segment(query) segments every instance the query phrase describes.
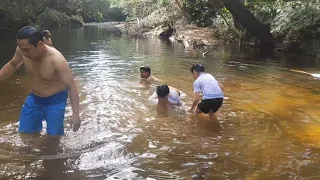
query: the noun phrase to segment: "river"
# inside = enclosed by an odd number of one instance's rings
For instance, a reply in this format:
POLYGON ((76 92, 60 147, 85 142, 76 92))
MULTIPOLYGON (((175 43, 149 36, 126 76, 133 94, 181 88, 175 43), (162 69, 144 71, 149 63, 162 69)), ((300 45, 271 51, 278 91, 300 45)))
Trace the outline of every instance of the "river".
MULTIPOLYGON (((72 132, 69 126, 71 107, 69 102, 66 114, 65 125, 66 135, 62 138, 58 148, 53 148, 55 142, 47 141, 45 136, 35 137, 27 137, 26 142, 17 132, 20 109, 30 90, 29 79, 22 67, 15 74, 0 83, 0 179, 57 179, 61 180, 100 179, 250 179, 320 179, 320 79, 316 77, 320 74, 320 63, 313 59, 295 55, 275 54, 275 58, 264 58, 249 50, 240 51, 236 48, 225 46, 217 47, 205 57, 193 51, 187 51, 180 45, 163 42, 157 39, 136 39, 114 34, 103 28, 91 26, 79 28, 59 28, 51 31, 54 46, 64 54, 73 72, 80 94, 80 104, 82 125, 78 132, 72 132), (212 73, 225 87, 225 101, 218 113, 219 123, 214 123, 204 118, 195 118, 184 112, 192 104, 193 80, 189 70, 194 62, 204 63, 207 72, 212 73), (140 77, 139 66, 150 65, 153 75, 167 84, 184 91, 182 107, 159 112, 148 98, 155 90, 156 84, 144 87, 139 85, 140 77)), ((14 33, 2 37, 0 48, 0 65, 3 66, 12 56, 15 48, 14 33)))

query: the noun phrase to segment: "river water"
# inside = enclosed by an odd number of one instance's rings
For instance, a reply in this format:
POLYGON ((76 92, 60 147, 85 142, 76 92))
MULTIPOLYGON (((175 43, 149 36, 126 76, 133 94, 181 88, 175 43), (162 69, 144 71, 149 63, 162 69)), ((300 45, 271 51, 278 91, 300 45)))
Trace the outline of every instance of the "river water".
MULTIPOLYGON (((275 54, 275 58, 263 58, 250 51, 240 51, 236 48, 225 46, 217 47, 205 57, 194 51, 187 51, 180 45, 163 42, 157 39, 135 39, 117 35, 101 28, 92 26, 74 29, 64 28, 52 30, 53 45, 64 54, 74 74, 80 94, 80 102, 82 125, 78 132, 72 132, 69 126, 71 108, 70 103, 66 112, 65 127, 66 134, 58 144, 46 138, 44 129, 41 136, 21 137, 17 132, 19 114, 22 105, 30 90, 29 79, 22 67, 15 74, 0 83, 0 179, 64 179, 68 180, 91 179, 243 179, 320 179, 320 82, 320 63, 313 59, 294 55, 275 54), (189 71, 191 64, 196 62, 204 63, 207 71, 213 74, 225 87, 225 101, 218 114, 219 123, 213 123, 204 117, 196 118, 184 112, 192 103, 193 80, 189 71), (147 99, 155 90, 156 84, 140 87, 139 66, 150 65, 153 75, 167 84, 184 91, 182 107, 157 112, 154 104, 147 99)), ((11 58, 15 48, 14 33, 2 37, 0 48, 1 67, 11 58)))

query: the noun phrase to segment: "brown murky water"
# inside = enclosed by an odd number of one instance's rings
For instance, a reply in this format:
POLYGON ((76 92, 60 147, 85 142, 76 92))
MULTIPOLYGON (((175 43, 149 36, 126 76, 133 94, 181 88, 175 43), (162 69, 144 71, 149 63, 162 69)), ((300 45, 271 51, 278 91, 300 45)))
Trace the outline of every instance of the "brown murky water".
MULTIPOLYGON (((224 47, 218 48, 205 57, 193 52, 184 51, 180 46, 162 42, 156 39, 140 40, 115 36, 103 29, 95 27, 86 27, 77 29, 64 29, 52 30, 54 46, 66 56, 73 71, 81 94, 81 116, 84 124, 76 134, 70 130, 68 122, 72 111, 69 104, 66 116, 66 136, 62 138, 58 148, 54 148, 55 142, 46 140, 45 136, 37 137, 20 137, 17 131, 20 109, 29 91, 28 77, 22 68, 14 75, 0 83, 0 179, 64 179, 68 180, 91 179, 242 179, 246 180, 259 179, 320 179, 320 80, 316 77, 320 72, 320 64, 313 60, 296 56, 278 55, 272 59, 260 58, 249 52, 239 52, 231 48, 224 47), (226 99, 218 115, 221 124, 213 123, 205 119, 194 119, 184 111, 191 105, 193 80, 189 72, 190 65, 195 62, 202 62, 208 71, 224 84, 226 99), (139 66, 149 64, 153 74, 168 84, 178 88, 185 92, 183 107, 162 112, 157 112, 153 104, 147 100, 154 90, 156 85, 145 87, 139 86, 139 66), (301 73, 293 70, 302 70, 312 74, 301 73)), ((1 44, 1 66, 11 57, 15 44, 11 40, 14 34, 1 44)))

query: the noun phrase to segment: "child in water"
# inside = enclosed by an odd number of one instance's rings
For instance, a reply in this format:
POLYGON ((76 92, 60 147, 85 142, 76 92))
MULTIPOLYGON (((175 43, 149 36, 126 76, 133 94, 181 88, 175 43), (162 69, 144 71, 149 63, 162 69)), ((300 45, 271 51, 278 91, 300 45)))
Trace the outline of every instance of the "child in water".
POLYGON ((151 68, 147 66, 144 66, 140 67, 140 73, 141 79, 140 84, 142 84, 144 82, 151 83, 155 82, 159 82, 162 80, 155 78, 155 77, 151 75, 151 68))
POLYGON ((164 84, 162 85, 158 85, 155 92, 153 94, 149 99, 150 100, 157 100, 158 105, 164 106, 171 105, 181 105, 182 103, 180 98, 181 92, 175 88, 164 84))
POLYGON ((216 114, 215 114, 222 105, 224 96, 223 91, 223 85, 216 80, 211 74, 207 73, 205 73, 205 69, 203 65, 201 64, 194 64, 191 68, 190 70, 195 81, 193 85, 194 89, 194 98, 192 106, 189 112, 193 112, 195 107, 197 106, 196 112, 195 110, 196 115, 201 114, 199 113, 209 114, 209 118, 213 120, 217 120, 216 114), (201 102, 198 104, 200 100, 200 93, 202 93, 203 97, 201 102))
POLYGON ((53 46, 51 38, 51 34, 49 30, 45 30, 43 31, 42 32, 43 38, 44 38, 43 42, 47 45, 52 47, 53 46))

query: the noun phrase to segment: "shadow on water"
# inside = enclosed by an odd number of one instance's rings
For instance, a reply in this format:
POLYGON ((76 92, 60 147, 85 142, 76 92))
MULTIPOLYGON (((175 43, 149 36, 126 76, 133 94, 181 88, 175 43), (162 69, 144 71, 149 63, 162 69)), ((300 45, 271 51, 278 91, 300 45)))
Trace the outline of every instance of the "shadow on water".
MULTIPOLYGON (((30 90, 29 79, 23 68, 2 82, 0 88, 0 177, 6 179, 151 179, 311 179, 317 179, 319 170, 320 157, 320 125, 319 121, 320 111, 319 80, 315 75, 320 73, 319 62, 313 59, 294 55, 275 54, 273 58, 262 58, 247 49, 239 50, 229 46, 218 47, 206 56, 196 51, 185 51, 180 44, 162 42, 156 38, 146 39, 134 39, 114 34, 103 28, 90 26, 81 28, 63 28, 51 30, 54 46, 64 54, 75 76, 79 91, 82 126, 78 132, 72 132, 68 124, 72 111, 69 103, 66 113, 65 128, 66 136, 60 138, 60 142, 45 138, 45 127, 40 136, 21 138, 17 131, 20 109, 30 90), (223 105, 218 114, 219 122, 211 122, 206 116, 194 117, 185 112, 191 106, 193 91, 193 80, 188 68, 195 62, 203 63, 208 71, 224 84, 226 97, 223 105), (143 65, 150 65, 153 75, 169 85, 182 90, 185 94, 182 107, 159 109, 148 99, 155 90, 157 84, 140 85, 139 68, 143 65)), ((2 66, 11 58, 15 48, 14 35, 9 36, 0 43, 2 66)))

